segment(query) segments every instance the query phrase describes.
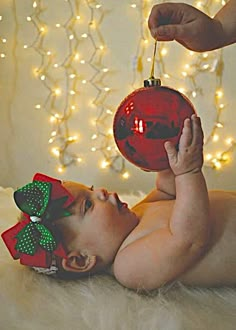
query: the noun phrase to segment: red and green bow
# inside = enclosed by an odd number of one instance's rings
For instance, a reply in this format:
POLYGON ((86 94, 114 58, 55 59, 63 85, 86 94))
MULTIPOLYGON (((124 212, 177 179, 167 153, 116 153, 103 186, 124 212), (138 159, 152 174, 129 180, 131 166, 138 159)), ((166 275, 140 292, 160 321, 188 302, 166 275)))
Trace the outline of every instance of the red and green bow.
POLYGON ((27 265, 31 267, 38 267, 47 268, 51 266, 53 255, 66 258, 66 253, 62 244, 53 233, 52 221, 71 214, 68 210, 69 206, 74 202, 74 197, 62 186, 61 181, 39 173, 33 177, 33 182, 26 185, 14 192, 14 199, 18 208, 24 213, 25 220, 21 221, 3 233, 2 237, 9 251, 14 259, 20 259, 21 264, 27 265))

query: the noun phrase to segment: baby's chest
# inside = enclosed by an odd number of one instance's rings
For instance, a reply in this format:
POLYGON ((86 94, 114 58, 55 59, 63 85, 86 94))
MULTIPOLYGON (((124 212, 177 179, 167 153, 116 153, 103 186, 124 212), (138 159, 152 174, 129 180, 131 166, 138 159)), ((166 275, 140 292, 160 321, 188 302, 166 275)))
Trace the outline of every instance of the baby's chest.
POLYGON ((140 205, 134 210, 140 220, 139 225, 135 228, 122 245, 122 248, 142 237, 143 237, 159 229, 168 227, 173 207, 173 201, 162 201, 164 202, 159 202, 145 203, 140 205))
POLYGON ((138 230, 147 229, 147 230, 151 229, 156 230, 159 228, 168 227, 169 223, 172 213, 174 202, 175 201, 169 200, 167 201, 161 201, 149 203, 145 203, 138 206, 137 212, 140 219, 139 228, 137 228, 138 230))

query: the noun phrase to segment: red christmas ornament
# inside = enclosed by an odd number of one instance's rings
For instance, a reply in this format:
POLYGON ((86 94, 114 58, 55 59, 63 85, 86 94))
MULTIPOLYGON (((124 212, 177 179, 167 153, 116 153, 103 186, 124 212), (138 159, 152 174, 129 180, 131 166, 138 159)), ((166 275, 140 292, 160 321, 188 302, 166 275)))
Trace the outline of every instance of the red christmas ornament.
POLYGON ((167 154, 164 147, 165 141, 170 141, 178 147, 178 144, 185 118, 190 117, 195 111, 191 102, 182 94, 176 90, 162 85, 159 79, 151 78, 144 81, 144 87, 136 90, 126 97, 119 106, 114 118, 113 129, 115 141, 122 155, 130 162, 144 170, 149 171, 160 171, 168 168, 169 166, 167 154))

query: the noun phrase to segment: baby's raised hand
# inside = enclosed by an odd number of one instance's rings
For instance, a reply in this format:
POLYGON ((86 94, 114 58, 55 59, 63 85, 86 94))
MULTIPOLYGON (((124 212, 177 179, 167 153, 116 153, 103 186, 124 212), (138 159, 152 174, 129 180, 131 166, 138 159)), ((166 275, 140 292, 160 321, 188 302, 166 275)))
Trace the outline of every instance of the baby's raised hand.
POLYGON ((167 153, 170 166, 173 172, 176 176, 191 172, 197 172, 201 170, 203 163, 203 133, 200 118, 194 114, 189 118, 185 118, 184 124, 179 142, 178 151, 172 142, 167 141, 164 145, 167 153))

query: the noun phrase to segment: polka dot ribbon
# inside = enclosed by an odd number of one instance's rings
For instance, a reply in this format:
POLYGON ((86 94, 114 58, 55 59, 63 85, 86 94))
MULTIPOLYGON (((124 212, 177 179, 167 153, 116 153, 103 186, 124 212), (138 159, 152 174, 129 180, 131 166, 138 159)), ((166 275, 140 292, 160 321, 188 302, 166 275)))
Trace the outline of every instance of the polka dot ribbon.
POLYGON ((61 242, 57 242, 57 239, 52 231, 52 221, 64 217, 71 215, 68 208, 74 201, 73 196, 61 185, 61 181, 49 177, 39 173, 34 176, 33 181, 14 192, 14 199, 17 206, 24 214, 25 220, 21 221, 6 231, 1 235, 13 258, 20 259, 21 263, 33 267, 50 267, 53 256, 67 257, 61 242))

